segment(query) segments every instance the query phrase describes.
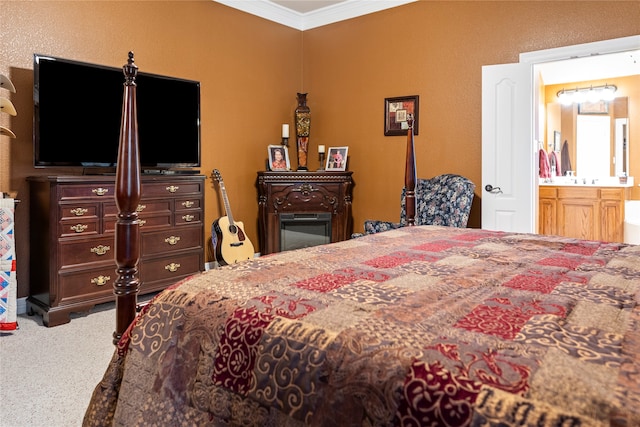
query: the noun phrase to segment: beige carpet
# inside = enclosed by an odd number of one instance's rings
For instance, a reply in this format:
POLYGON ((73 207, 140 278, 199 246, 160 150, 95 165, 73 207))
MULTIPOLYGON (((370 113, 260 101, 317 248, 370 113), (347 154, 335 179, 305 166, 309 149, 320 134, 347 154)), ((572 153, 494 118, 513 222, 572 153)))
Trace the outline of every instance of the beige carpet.
POLYGON ((50 328, 42 327, 42 319, 39 315, 29 316, 25 314, 18 316, 19 329, 15 331, 3 331, 0 335, 0 427, 45 426, 59 427, 80 426, 94 388, 101 379, 115 349, 111 338, 115 327, 115 303, 97 305, 90 313, 74 314, 70 323, 50 328))

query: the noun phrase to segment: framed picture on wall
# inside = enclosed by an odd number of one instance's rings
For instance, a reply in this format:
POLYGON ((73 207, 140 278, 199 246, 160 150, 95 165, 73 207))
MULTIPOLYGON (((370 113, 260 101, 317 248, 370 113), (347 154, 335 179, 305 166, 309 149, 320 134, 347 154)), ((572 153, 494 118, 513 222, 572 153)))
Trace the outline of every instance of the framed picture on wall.
POLYGON ((330 171, 345 171, 346 169, 347 157, 348 149, 347 145, 342 147, 329 147, 328 154, 326 162, 325 170, 330 171))
POLYGON ((273 171, 282 170, 290 170, 290 162, 287 147, 280 145, 268 145, 269 165, 269 169, 273 171))
POLYGON ((414 135, 418 135, 418 129, 419 95, 389 98, 385 98, 385 107, 384 136, 399 136, 407 134, 408 126, 407 119, 410 113, 413 115, 413 125, 414 135))

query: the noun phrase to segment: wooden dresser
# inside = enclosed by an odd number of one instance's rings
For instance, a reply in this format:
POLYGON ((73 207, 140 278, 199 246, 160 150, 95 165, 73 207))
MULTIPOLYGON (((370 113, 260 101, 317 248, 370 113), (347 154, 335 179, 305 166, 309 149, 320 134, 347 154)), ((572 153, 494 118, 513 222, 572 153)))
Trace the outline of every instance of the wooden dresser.
POLYGON ((294 171, 268 171, 258 173, 257 183, 259 200, 259 227, 260 249, 263 255, 281 251, 281 220, 283 216, 304 216, 308 219, 312 216, 327 216, 330 223, 330 242, 334 242, 346 240, 350 237, 352 228, 352 171, 320 171, 316 172, 294 171))
MULTIPOLYGON (((46 326, 54 326, 69 322, 71 312, 86 311, 96 304, 114 300, 113 284, 116 279, 114 232, 117 215, 115 200, 115 176, 42 176, 29 178, 30 186, 30 294, 27 300, 28 314, 40 313, 46 326)), ((142 176, 141 200, 138 208, 140 227, 140 261, 138 267, 142 294, 161 290, 180 279, 202 270, 204 266, 204 229, 203 225, 204 189, 204 176, 198 175, 142 176)))

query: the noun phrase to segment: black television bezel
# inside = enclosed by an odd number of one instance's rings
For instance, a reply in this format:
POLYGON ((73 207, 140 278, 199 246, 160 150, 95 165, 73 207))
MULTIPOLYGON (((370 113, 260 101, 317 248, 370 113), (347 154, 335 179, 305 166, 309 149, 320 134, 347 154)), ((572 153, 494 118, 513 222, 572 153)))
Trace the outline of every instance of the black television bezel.
MULTIPOLYGON (((86 162, 82 163, 78 162, 45 161, 39 160, 40 132, 39 94, 39 79, 40 61, 55 61, 82 67, 111 71, 122 76, 122 83, 124 83, 124 76, 121 68, 43 54, 33 53, 33 67, 34 72, 33 89, 34 114, 33 119, 33 168, 57 168, 77 170, 81 170, 85 173, 110 173, 115 172, 116 164, 86 162)), ((200 171, 192 169, 201 167, 202 156, 201 123, 201 85, 199 81, 171 76, 145 72, 138 72, 138 76, 148 77, 191 84, 197 88, 197 162, 165 162, 152 164, 143 162, 141 157, 141 169, 146 173, 168 173, 173 172, 197 173, 200 171)))

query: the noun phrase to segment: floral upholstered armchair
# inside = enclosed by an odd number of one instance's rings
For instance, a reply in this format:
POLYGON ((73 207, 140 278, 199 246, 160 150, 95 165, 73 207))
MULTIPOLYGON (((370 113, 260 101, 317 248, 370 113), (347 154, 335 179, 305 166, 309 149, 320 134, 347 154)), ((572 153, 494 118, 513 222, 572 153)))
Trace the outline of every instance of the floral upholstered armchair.
MULTIPOLYGON (((428 179, 418 179, 416 185, 416 210, 415 225, 438 225, 465 228, 468 221, 474 195, 475 185, 472 181, 462 176, 454 174, 444 174, 428 179)), ((366 234, 373 234, 379 232, 406 226, 406 190, 403 188, 401 198, 401 215, 399 223, 375 220, 366 220, 364 228, 366 234)), ((359 234, 354 234, 355 238, 359 234)))

